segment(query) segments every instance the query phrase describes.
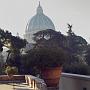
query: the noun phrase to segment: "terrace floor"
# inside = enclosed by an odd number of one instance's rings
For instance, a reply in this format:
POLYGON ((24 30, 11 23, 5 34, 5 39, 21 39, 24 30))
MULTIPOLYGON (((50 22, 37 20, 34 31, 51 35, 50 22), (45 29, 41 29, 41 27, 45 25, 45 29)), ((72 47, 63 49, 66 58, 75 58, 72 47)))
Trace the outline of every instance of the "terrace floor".
POLYGON ((0 90, 35 90, 31 88, 24 83, 13 83, 15 84, 11 83, 0 83, 0 90))

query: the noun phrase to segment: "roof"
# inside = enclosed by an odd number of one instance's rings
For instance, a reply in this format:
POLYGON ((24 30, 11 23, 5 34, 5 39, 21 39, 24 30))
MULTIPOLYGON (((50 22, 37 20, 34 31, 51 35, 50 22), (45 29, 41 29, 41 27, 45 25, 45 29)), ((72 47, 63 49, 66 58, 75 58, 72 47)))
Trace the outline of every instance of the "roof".
POLYGON ((43 10, 40 4, 40 1, 39 4, 37 8, 37 12, 36 15, 33 16, 29 21, 26 28, 26 33, 33 31, 39 31, 49 29, 55 30, 55 27, 53 23, 50 18, 46 16, 43 12, 43 10))

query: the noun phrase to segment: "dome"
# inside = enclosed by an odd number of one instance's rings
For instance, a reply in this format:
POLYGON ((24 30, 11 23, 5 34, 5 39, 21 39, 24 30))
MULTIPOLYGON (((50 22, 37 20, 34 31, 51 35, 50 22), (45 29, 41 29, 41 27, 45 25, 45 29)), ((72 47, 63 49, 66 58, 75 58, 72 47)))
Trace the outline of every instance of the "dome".
POLYGON ((38 31, 43 30, 50 29, 55 30, 54 24, 53 23, 50 18, 45 15, 44 15, 42 7, 41 8, 40 4, 39 2, 39 6, 38 6, 36 15, 32 17, 30 21, 28 23, 26 28, 26 32, 36 31, 40 30, 38 31))
POLYGON ((29 43, 33 43, 34 42, 32 38, 33 38, 33 34, 39 31, 49 29, 55 30, 54 24, 53 23, 50 18, 46 16, 43 12, 43 10, 40 4, 40 1, 39 3, 39 7, 38 5, 36 15, 31 18, 31 20, 29 20, 28 25, 27 23, 26 30, 24 36, 24 37, 29 43))

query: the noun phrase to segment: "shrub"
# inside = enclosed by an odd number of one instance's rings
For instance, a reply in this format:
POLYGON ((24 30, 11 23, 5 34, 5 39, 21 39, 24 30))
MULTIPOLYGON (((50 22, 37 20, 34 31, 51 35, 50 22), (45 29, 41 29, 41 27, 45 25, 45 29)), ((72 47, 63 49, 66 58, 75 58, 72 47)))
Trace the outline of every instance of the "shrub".
POLYGON ((77 74, 86 75, 90 75, 90 66, 83 64, 77 63, 73 63, 73 64, 65 66, 64 68, 64 72, 69 73, 77 74))
POLYGON ((13 74, 12 75, 19 73, 18 72, 18 71, 17 67, 15 67, 7 66, 5 72, 7 75, 13 74))

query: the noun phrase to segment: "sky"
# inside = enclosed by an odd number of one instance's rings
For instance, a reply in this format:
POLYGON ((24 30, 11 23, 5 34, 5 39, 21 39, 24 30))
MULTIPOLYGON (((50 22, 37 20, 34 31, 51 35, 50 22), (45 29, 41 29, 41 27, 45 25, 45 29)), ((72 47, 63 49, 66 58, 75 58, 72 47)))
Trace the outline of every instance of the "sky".
POLYGON ((64 34, 66 34, 67 30, 68 30, 67 26, 67 22, 68 23, 73 25, 72 29, 76 35, 78 35, 84 37, 90 44, 90 0, 5 0, 0 0, 0 28, 5 29, 3 30, 7 30, 11 32, 12 32, 13 35, 17 35, 17 31, 22 38, 23 38, 23 34, 25 34, 25 30, 27 23, 32 17, 33 16, 36 14, 36 9, 39 3, 39 1, 41 2, 41 5, 43 9, 45 15, 47 15, 53 22, 57 31, 59 31, 64 34))

